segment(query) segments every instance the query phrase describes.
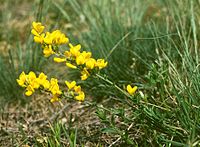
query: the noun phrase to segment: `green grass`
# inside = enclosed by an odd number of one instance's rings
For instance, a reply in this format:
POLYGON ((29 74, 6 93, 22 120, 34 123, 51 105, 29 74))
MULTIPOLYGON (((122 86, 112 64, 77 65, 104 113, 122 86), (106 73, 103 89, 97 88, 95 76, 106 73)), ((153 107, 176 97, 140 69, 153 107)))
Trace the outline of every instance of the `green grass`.
MULTIPOLYGON (((146 146, 158 144, 184 146, 198 144, 199 140, 199 92, 199 73, 198 65, 199 61, 198 44, 198 31, 197 24, 198 18, 197 1, 173 1, 168 2, 156 1, 133 1, 127 0, 123 2, 119 1, 89 1, 86 5, 83 1, 73 0, 67 1, 66 5, 70 5, 75 13, 65 11, 64 7, 56 5, 66 19, 72 23, 75 29, 79 31, 77 38, 80 40, 84 47, 93 53, 95 57, 101 57, 106 58, 109 62, 109 66, 104 72, 108 78, 121 87, 125 84, 133 83, 139 86, 141 90, 145 95, 145 102, 141 103, 142 97, 138 95, 134 97, 139 101, 134 100, 130 101, 132 106, 139 107, 135 110, 130 110, 128 118, 124 119, 124 116, 120 116, 122 122, 126 122, 128 127, 132 121, 136 126, 132 131, 125 131, 126 129, 121 126, 116 126, 115 121, 113 122, 105 117, 102 122, 108 122, 108 132, 120 134, 121 138, 126 144, 141 145, 146 146), (139 137, 133 137, 134 129, 140 132, 139 137), (84 18, 83 22, 75 20, 80 19, 81 17, 84 18)), ((122 98, 116 90, 109 89, 113 85, 102 84, 101 80, 98 81, 90 79, 86 85, 90 90, 92 97, 108 95, 119 100, 122 98)), ((112 118, 117 115, 112 113, 107 116, 112 118)))
MULTIPOLYGON (((24 53, 22 48, 18 44, 16 53, 9 52, 9 56, 3 57, 0 61, 0 75, 1 89, 5 89, 1 95, 8 97, 12 89, 17 89, 17 84, 12 84, 18 74, 17 70, 33 71, 47 70, 51 76, 56 73, 63 81, 65 78, 76 79, 82 85, 88 96, 94 98, 91 103, 91 108, 95 109, 96 115, 99 119, 101 128, 99 128, 97 134, 97 139, 92 139, 93 136, 84 135, 84 126, 77 126, 76 123, 68 122, 68 127, 57 123, 50 125, 46 143, 50 146, 64 146, 66 142, 71 146, 84 146, 86 142, 90 142, 94 145, 99 146, 107 146, 111 144, 121 146, 192 146, 200 146, 200 88, 199 51, 198 53, 200 32, 199 25, 199 1, 193 0, 176 0, 172 1, 154 0, 117 0, 113 1, 103 0, 63 0, 59 1, 40 1, 37 15, 38 19, 50 24, 51 28, 59 28, 69 36, 71 42, 75 44, 80 43, 84 49, 92 52, 95 58, 105 58, 109 63, 108 67, 101 72, 104 79, 90 77, 85 83, 79 80, 76 72, 61 69, 55 70, 56 66, 53 66, 48 69, 42 66, 43 60, 40 48, 33 44, 32 37, 27 42, 27 48, 37 48, 34 50, 28 50, 24 53), (120 92, 118 86, 123 89, 128 84, 136 85, 140 88, 134 97, 128 97, 120 92), (100 136, 104 136, 108 137, 108 142, 102 140, 100 136), (4 81, 7 74, 9 78, 4 81), (4 65, 7 60, 11 61, 4 65), (66 23, 70 26, 66 28, 66 23)), ((14 96, 22 91, 13 91, 14 96)), ((86 132, 96 132, 89 128, 86 132)))
MULTIPOLYGON (((13 102, 20 99, 23 103, 24 99, 22 94, 23 92, 19 87, 16 82, 16 80, 22 71, 28 72, 29 71, 40 71, 45 62, 41 50, 38 46, 33 43, 33 38, 30 34, 31 22, 29 22, 28 29, 23 22, 19 22, 19 28, 24 26, 24 32, 20 32, 12 25, 12 21, 15 21, 20 13, 20 11, 18 15, 16 14, 17 8, 13 8, 12 3, 16 1, 10 0, 6 2, 2 2, 3 9, 0 17, 1 23, 1 33, 0 37, 2 42, 5 42, 6 46, 4 51, 0 58, 0 83, 1 81, 0 88, 1 89, 0 95, 2 98, 2 104, 4 104, 3 101, 11 101, 13 102), (21 40, 24 36, 26 38, 25 43, 21 40), (8 11, 9 7, 12 11, 8 11), (6 26, 7 24, 7 28, 3 28, 6 26), (21 33, 21 36, 18 34, 21 33)), ((41 21, 42 18, 41 15, 45 15, 45 11, 47 8, 43 6, 43 1, 39 2, 32 3, 34 8, 39 10, 35 12, 37 16, 36 20, 41 21)), ((27 21, 26 14, 21 21, 27 21)), ((30 12, 30 15, 33 15, 33 12, 30 12)))

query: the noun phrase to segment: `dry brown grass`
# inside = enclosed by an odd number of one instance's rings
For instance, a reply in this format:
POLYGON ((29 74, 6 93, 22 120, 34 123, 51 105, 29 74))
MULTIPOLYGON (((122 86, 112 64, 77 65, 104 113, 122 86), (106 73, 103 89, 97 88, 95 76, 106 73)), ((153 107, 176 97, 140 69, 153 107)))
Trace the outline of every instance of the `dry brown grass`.
POLYGON ((28 103, 23 106, 20 104, 7 104, 3 109, 0 114, 0 129, 1 127, 0 136, 0 142, 1 142, 0 146, 11 146, 15 145, 19 146, 23 144, 23 142, 27 141, 31 143, 35 137, 48 136, 50 132, 50 127, 49 125, 55 122, 59 122, 68 127, 70 115, 72 116, 72 120, 73 126, 77 126, 81 131, 85 133, 85 136, 89 136, 94 135, 99 128, 100 123, 96 116, 94 115, 95 111, 93 108, 86 106, 88 105, 82 104, 77 102, 71 103, 64 102, 65 106, 58 103, 51 104, 49 101, 48 96, 42 95, 37 95, 32 97, 28 103))

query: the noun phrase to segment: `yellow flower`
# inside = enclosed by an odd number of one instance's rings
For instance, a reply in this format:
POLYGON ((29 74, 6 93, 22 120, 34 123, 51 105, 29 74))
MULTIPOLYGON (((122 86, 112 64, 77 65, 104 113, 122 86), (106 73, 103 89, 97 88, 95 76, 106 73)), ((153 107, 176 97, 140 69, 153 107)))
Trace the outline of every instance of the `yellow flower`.
POLYGON ((43 73, 40 73, 39 77, 38 77, 40 85, 41 85, 45 88, 43 89, 48 89, 50 85, 50 83, 47 79, 46 81, 47 76, 43 73))
POLYGON ((54 62, 61 63, 61 62, 65 62, 66 60, 67 59, 63 58, 54 57, 54 62))
POLYGON ((27 75, 23 72, 20 74, 19 79, 17 79, 18 84, 22 87, 26 87, 26 90, 25 95, 28 96, 32 95, 35 90, 33 89, 38 89, 40 87, 40 83, 38 78, 37 78, 35 73, 31 71, 30 71, 28 75, 27 75))
POLYGON ((63 34, 61 34, 59 39, 57 39, 57 44, 65 44, 69 42, 69 39, 63 34))
POLYGON ((136 91, 138 88, 139 87, 135 86, 132 88, 131 85, 127 85, 127 90, 130 95, 133 95, 136 91))
POLYGON ((48 80, 44 80, 44 82, 43 80, 41 84, 44 88, 45 89, 49 89, 50 85, 50 82, 48 80))
POLYGON ((41 72, 38 77, 41 81, 43 81, 47 79, 47 76, 42 72, 41 72))
POLYGON ((58 30, 56 30, 51 33, 51 34, 53 41, 54 44, 59 44, 57 45, 64 44, 65 44, 69 42, 69 39, 65 36, 66 35, 60 32, 62 31, 58 30))
POLYGON ((40 35, 34 28, 33 30, 32 28, 31 33, 36 36, 40 36, 40 35))
POLYGON ((49 90, 49 92, 50 90, 53 95, 57 94, 60 95, 62 93, 60 89, 59 90, 58 80, 54 78, 51 78, 50 83, 49 90))
POLYGON ((48 32, 47 31, 44 38, 44 42, 47 44, 52 45, 53 44, 58 45, 65 44, 69 42, 69 39, 65 36, 66 35, 60 32, 62 31, 58 30, 53 31, 52 33, 48 32))
POLYGON ((46 34, 44 38, 44 42, 49 45, 52 45, 53 41, 53 38, 50 32, 46 32, 46 34))
POLYGON ((77 67, 74 65, 70 63, 66 62, 66 66, 70 68, 76 69, 77 67))
POLYGON ((31 31, 32 34, 36 36, 39 36, 39 33, 40 35, 43 31, 45 27, 39 22, 34 22, 32 23, 32 27, 33 29, 31 31))
POLYGON ((108 62, 104 62, 106 61, 103 59, 98 59, 96 63, 96 66, 100 69, 101 69, 107 66, 108 62))
POLYGON ((70 58, 71 57, 71 53, 69 51, 65 51, 64 54, 67 58, 70 58))
POLYGON ((95 59, 91 58, 86 62, 86 67, 89 69, 93 69, 95 67, 96 61, 95 59))
POLYGON ((74 86, 74 91, 78 93, 79 92, 81 92, 81 86, 74 86))
POLYGON ((28 75, 28 79, 30 83, 31 82, 35 80, 36 78, 36 74, 34 72, 30 71, 28 75))
POLYGON ((69 90, 75 87, 76 85, 76 83, 77 82, 73 81, 71 83, 67 81, 65 81, 65 83, 67 86, 69 90))
POLYGON ((90 75, 86 68, 84 68, 82 72, 81 70, 81 80, 86 80, 90 75))
POLYGON ((28 84, 32 86, 33 88, 38 89, 40 85, 39 80, 38 78, 37 80, 36 74, 33 72, 31 70, 27 76, 28 80, 28 84))
POLYGON ((38 89, 40 87, 40 83, 39 79, 36 79, 32 81, 28 84, 31 85, 34 89, 38 89))
POLYGON ((75 95, 75 99, 79 101, 84 101, 85 97, 85 95, 83 91, 80 91, 76 97, 75 95))
POLYGON ((26 89, 25 95, 27 96, 31 96, 33 94, 34 90, 34 88, 30 85, 28 85, 26 89))
POLYGON ((84 51, 80 54, 82 54, 82 57, 83 55, 85 59, 89 59, 92 55, 92 54, 93 53, 84 51))
POLYGON ((51 55, 56 53, 54 52, 51 45, 47 46, 45 46, 44 50, 43 48, 43 53, 45 57, 49 57, 51 55))
POLYGON ((31 91, 26 91, 25 94, 26 96, 30 96, 34 93, 31 91))
POLYGON ((59 95, 55 94, 55 96, 54 94, 50 101, 52 103, 58 101, 60 101, 59 95))
POLYGON ((86 74, 82 74, 81 77, 82 82, 83 81, 87 79, 89 76, 86 74))
POLYGON ((91 55, 91 52, 89 52, 83 51, 83 52, 79 54, 76 58, 76 61, 77 65, 81 65, 85 64, 88 59, 90 59, 91 55))
POLYGON ((22 87, 26 87, 25 83, 27 78, 26 74, 23 72, 22 72, 19 77, 19 79, 17 79, 17 83, 22 87))
POLYGON ((83 55, 81 53, 80 55, 76 57, 76 64, 79 65, 83 65, 86 61, 83 55))
POLYGON ((50 83, 47 79, 47 77, 43 72, 39 74, 38 78, 37 78, 35 73, 31 71, 26 75, 23 71, 20 75, 18 80, 17 78, 17 80, 18 84, 23 87, 26 87, 26 91, 25 94, 26 96, 30 96, 36 91, 34 90, 40 88, 40 86, 43 86, 45 90, 46 89, 50 91, 54 94, 59 94, 63 93, 59 90, 59 87, 57 83, 57 80, 56 79, 52 79, 51 83, 51 87, 50 88, 50 83))
POLYGON ((43 43, 45 34, 44 33, 38 36, 34 36, 34 41, 37 43, 41 43, 42 44, 43 43))
POLYGON ((70 45, 69 43, 70 49, 71 56, 72 55, 76 57, 80 54, 81 45, 79 44, 75 46, 74 47, 71 43, 70 45))

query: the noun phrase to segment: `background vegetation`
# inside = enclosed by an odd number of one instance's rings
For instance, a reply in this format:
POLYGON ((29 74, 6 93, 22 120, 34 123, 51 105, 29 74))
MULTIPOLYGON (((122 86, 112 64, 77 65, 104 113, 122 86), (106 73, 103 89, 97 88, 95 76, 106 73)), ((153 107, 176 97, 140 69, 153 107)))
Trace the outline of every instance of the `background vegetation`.
POLYGON ((199 43, 200 1, 196 0, 116 0, 61 0, 53 1, 49 0, 21 1, 7 0, 0 3, 0 48, 1 52, 0 61, 0 95, 1 99, 0 138, 1 146, 20 146, 24 145, 45 146, 170 146, 200 146, 200 110, 199 43), (43 71, 51 76, 57 76, 61 81, 67 79, 78 79, 77 73, 51 63, 52 59, 48 59, 48 66, 45 58, 42 56, 41 49, 33 42, 33 38, 30 34, 31 22, 36 20, 40 21, 51 29, 59 28, 66 33, 74 44, 79 43, 87 50, 92 52, 95 58, 106 58, 110 65, 101 72, 122 89, 128 84, 137 85, 139 89, 133 99, 122 95, 114 86, 99 79, 90 78, 85 82, 78 81, 83 87, 87 95, 86 102, 80 104, 79 102, 69 103, 64 101, 63 105, 48 103, 48 96, 37 94, 32 97, 23 97, 23 91, 16 85, 16 79, 21 71, 33 71, 38 72, 43 71))

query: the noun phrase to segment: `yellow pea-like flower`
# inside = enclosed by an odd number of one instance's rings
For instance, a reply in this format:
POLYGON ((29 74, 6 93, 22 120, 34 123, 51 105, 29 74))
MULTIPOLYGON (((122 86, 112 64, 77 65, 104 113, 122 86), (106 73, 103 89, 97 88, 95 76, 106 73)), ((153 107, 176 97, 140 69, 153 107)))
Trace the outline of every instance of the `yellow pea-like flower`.
POLYGON ((44 81, 43 85, 45 89, 48 89, 50 87, 50 83, 47 79, 46 81, 44 81))
POLYGON ((85 97, 85 95, 83 91, 80 91, 76 97, 75 95, 75 99, 79 101, 84 101, 85 97))
POLYGON ((100 69, 101 69, 107 66, 108 62, 104 62, 106 61, 103 59, 97 59, 96 66, 100 69))
POLYGON ((79 65, 83 65, 86 61, 85 57, 81 54, 80 55, 76 57, 76 64, 79 65))
POLYGON ((86 66, 88 69, 93 69, 95 67, 96 61, 95 59, 91 58, 88 60, 87 59, 86 66))
POLYGON ((27 96, 31 96, 33 94, 34 90, 34 88, 30 85, 28 85, 26 89, 25 95, 27 96))
POLYGON ((45 46, 44 50, 43 48, 43 53, 45 57, 49 57, 51 55, 56 53, 54 52, 51 45, 47 46, 45 46))
POLYGON ((37 43, 41 43, 42 44, 43 43, 45 34, 43 32, 43 34, 36 36, 34 36, 34 41, 37 43))
POLYGON ((127 90, 130 95, 133 95, 136 91, 138 88, 137 86, 131 87, 131 85, 127 85, 127 90))
POLYGON ((42 43, 43 42, 43 38, 42 38, 39 36, 34 36, 34 41, 37 43, 42 43))
POLYGON ((80 54, 86 59, 87 59, 91 58, 92 54, 93 53, 84 51, 80 54))
POLYGON ((26 96, 30 96, 34 93, 31 91, 26 91, 25 94, 26 96))
POLYGON ((26 72, 22 72, 19 77, 19 79, 17 79, 17 83, 22 87, 26 87, 25 83, 27 78, 26 74, 24 73, 26 72))
POLYGON ((47 44, 52 45, 53 41, 53 38, 50 32, 46 32, 46 34, 44 38, 44 42, 47 44))
POLYGON ((78 93, 79 92, 81 92, 81 86, 74 86, 74 91, 78 93))
POLYGON ((81 80, 84 81, 89 77, 87 74, 83 74, 82 76, 81 74, 81 80))
POLYGON ((76 86, 76 82, 74 81, 71 82, 65 81, 65 83, 67 86, 69 90, 75 87, 76 86))
POLYGON ((83 80, 83 81, 87 79, 90 75, 86 68, 84 68, 82 72, 81 70, 81 80, 83 80))
POLYGON ((41 72, 38 77, 41 81, 42 79, 42 81, 47 79, 47 76, 42 72, 41 72))
POLYGON ((44 88, 45 89, 49 89, 50 85, 50 82, 48 80, 44 80, 41 84, 44 88))
POLYGON ((31 32, 33 35, 37 36, 42 33, 45 27, 39 22, 33 22, 32 24, 32 28, 33 28, 31 32))
POLYGON ((41 85, 45 88, 43 89, 48 89, 50 87, 50 83, 47 79, 47 77, 43 72, 39 74, 41 75, 38 76, 38 78, 40 85, 41 85))
POLYGON ((50 90, 53 95, 58 94, 58 95, 62 94, 62 91, 59 89, 58 80, 54 78, 51 78, 50 83, 49 90, 49 92, 50 90))
POLYGON ((62 58, 54 57, 54 62, 61 63, 61 62, 65 62, 66 60, 66 58, 62 58))
POLYGON ((57 38, 61 35, 61 31, 60 30, 56 30, 51 33, 52 38, 54 38, 55 42, 57 38))
POLYGON ((74 69, 78 68, 76 66, 70 63, 66 62, 66 66, 70 68, 74 69))
POLYGON ((60 44, 58 45, 62 44, 65 44, 69 42, 69 39, 65 36, 66 35, 60 32, 58 33, 56 34, 58 35, 56 35, 54 40, 55 44, 60 44))
POLYGON ((69 44, 70 48, 70 52, 73 56, 77 57, 80 53, 81 45, 79 44, 75 46, 74 46, 71 44, 69 44))
POLYGON ((86 63, 90 58, 92 54, 90 53, 92 52, 88 52, 84 51, 83 52, 79 54, 76 58, 76 64, 78 65, 82 65, 86 63))
POLYGON ((53 44, 58 45, 65 44, 69 42, 69 39, 64 35, 66 34, 64 34, 59 30, 54 30, 56 31, 51 32, 53 33, 47 32, 45 38, 44 37, 44 42, 47 44, 53 44))
POLYGON ((67 37, 63 37, 61 38, 59 43, 61 44, 65 44, 69 42, 69 39, 67 37))
POLYGON ((40 34, 34 29, 32 29, 31 32, 34 36, 40 36, 40 34))
POLYGON ((55 102, 60 101, 59 95, 55 94, 55 96, 54 94, 50 101, 51 103, 55 102))
POLYGON ((36 74, 32 71, 30 71, 28 75, 28 79, 30 83, 31 82, 36 79, 36 74))
POLYGON ((34 72, 30 71, 28 75, 27 74, 28 80, 29 86, 30 84, 32 88, 38 89, 40 85, 39 80, 36 76, 36 74, 34 72))
POLYGON ((65 51, 64 54, 67 58, 70 58, 71 57, 71 53, 69 51, 65 51))
POLYGON ((38 89, 40 86, 40 80, 38 79, 34 79, 36 80, 31 81, 29 85, 31 85, 34 89, 38 89))

